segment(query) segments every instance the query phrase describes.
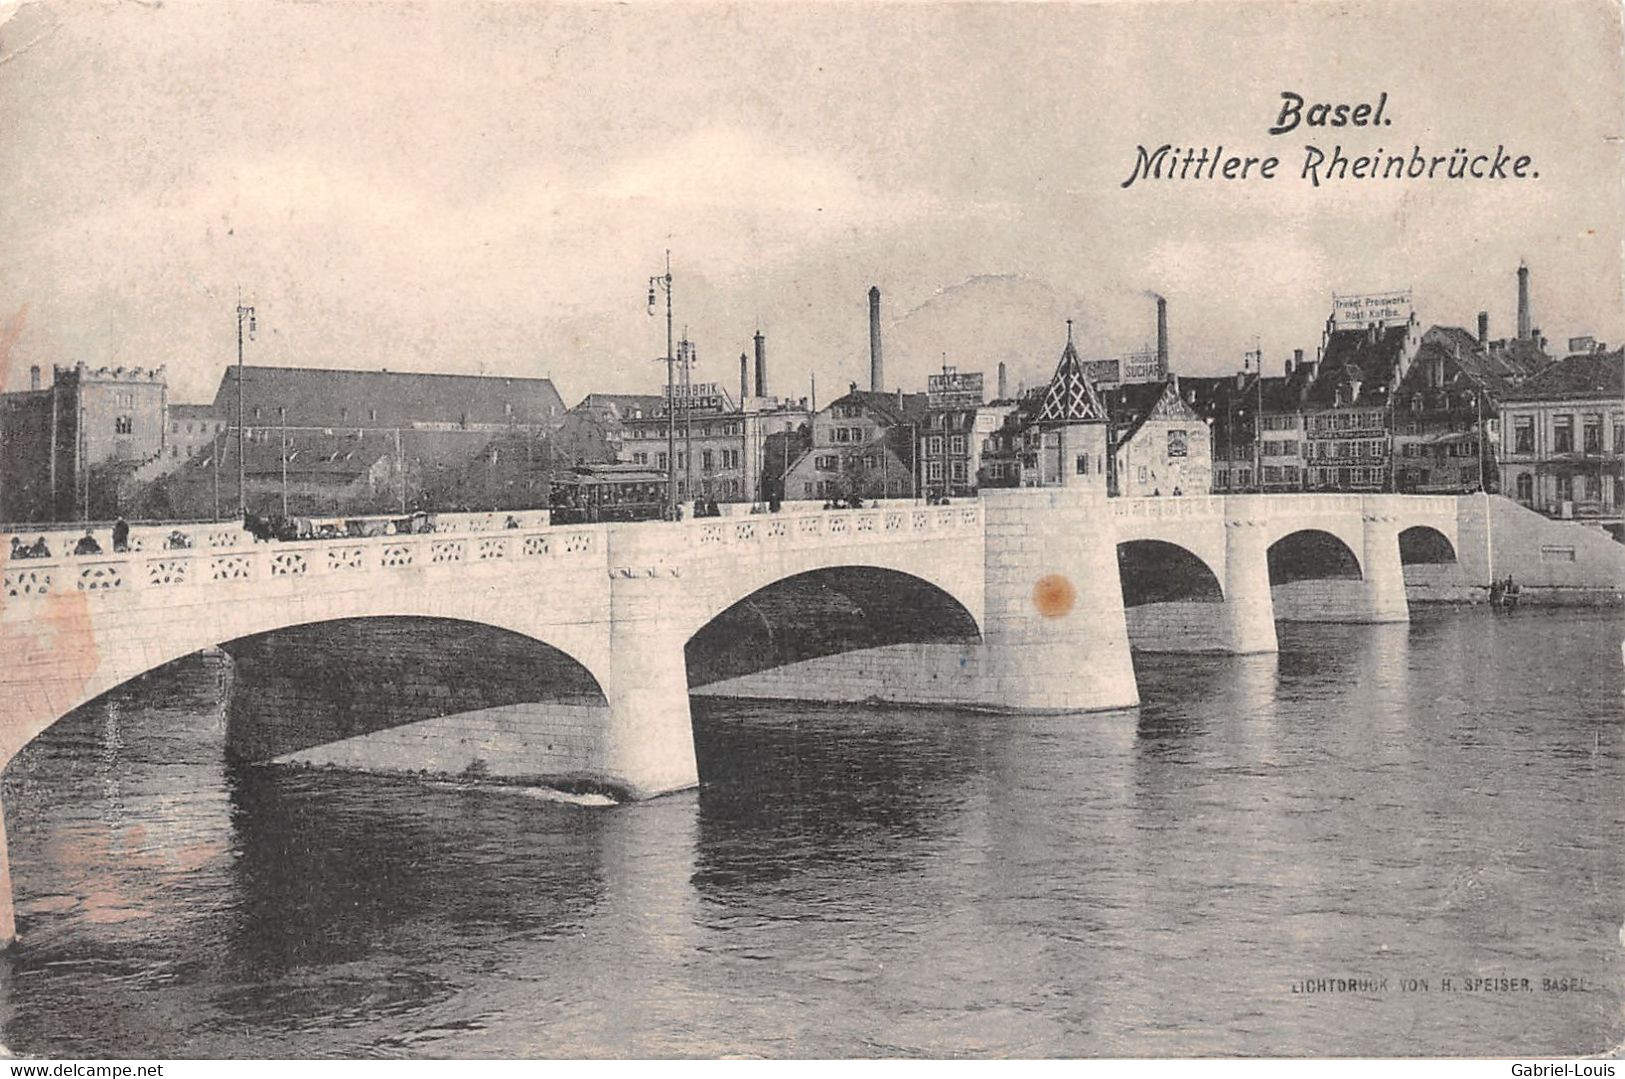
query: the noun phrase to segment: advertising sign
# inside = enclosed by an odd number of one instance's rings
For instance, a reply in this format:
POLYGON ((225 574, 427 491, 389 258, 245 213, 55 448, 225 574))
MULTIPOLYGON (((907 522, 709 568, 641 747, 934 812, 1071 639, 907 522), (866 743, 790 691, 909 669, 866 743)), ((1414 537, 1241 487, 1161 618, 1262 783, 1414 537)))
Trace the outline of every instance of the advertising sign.
POLYGON ((984 401, 983 375, 979 372, 971 373, 960 373, 950 368, 939 374, 928 376, 927 383, 928 406, 932 408, 959 407, 973 407, 981 405, 984 401))
POLYGON ((1165 375, 1155 349, 1147 349, 1126 354, 1121 359, 1122 380, 1125 384, 1162 381, 1165 375))
POLYGON ((1342 296, 1333 293, 1333 319, 1337 329, 1363 328, 1373 323, 1381 325, 1402 324, 1409 321, 1412 311, 1411 293, 1408 289, 1369 294, 1342 296))

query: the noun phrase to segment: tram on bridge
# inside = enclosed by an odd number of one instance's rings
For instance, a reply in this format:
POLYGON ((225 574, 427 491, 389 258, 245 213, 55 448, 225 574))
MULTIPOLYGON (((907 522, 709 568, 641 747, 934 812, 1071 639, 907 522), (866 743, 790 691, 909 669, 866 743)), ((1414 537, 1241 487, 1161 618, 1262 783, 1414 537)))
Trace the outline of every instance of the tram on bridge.
POLYGON ((638 521, 660 519, 664 516, 667 474, 636 464, 587 464, 578 466, 568 474, 552 482, 550 496, 551 520, 556 524, 638 521))

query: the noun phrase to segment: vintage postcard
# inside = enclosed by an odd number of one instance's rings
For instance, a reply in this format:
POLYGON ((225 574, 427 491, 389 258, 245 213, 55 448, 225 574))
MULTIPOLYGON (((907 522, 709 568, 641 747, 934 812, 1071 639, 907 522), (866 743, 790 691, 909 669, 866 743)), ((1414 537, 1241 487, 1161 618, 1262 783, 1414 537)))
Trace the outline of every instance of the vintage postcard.
POLYGON ((655 3, 3 0, 0 19, 0 1046, 16 1057, 137 1064, 204 1059, 1610 1057, 1625 1041, 1625 619, 1621 7, 1611 0, 1263 0, 1209 3, 655 3))

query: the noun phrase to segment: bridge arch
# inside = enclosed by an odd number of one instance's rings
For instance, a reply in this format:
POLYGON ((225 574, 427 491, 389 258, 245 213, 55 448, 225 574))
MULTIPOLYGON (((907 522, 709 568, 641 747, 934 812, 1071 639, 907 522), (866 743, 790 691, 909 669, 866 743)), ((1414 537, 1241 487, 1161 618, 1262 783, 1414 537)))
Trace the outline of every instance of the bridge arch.
POLYGON ((1117 554, 1124 606, 1130 608, 1151 604, 1174 602, 1220 603, 1225 599, 1219 573, 1208 561, 1186 546, 1161 539, 1134 539, 1118 542, 1117 554))
POLYGON ((690 686, 699 687, 841 653, 904 644, 960 643, 981 640, 978 619, 963 600, 937 582, 893 568, 863 564, 837 564, 777 578, 734 600, 694 631, 683 645, 690 686))
POLYGON ((1430 525, 1414 525, 1399 532, 1399 551, 1402 564, 1453 563, 1457 561, 1456 549, 1450 538, 1443 531, 1430 525))
POLYGON ((1288 532, 1273 542, 1267 549, 1269 576, 1272 588, 1312 580, 1359 580, 1363 578, 1360 557, 1345 539, 1329 531, 1315 528, 1305 528, 1288 532))
POLYGON ((568 657, 601 686, 608 648, 580 625, 542 623, 519 605, 491 604, 471 595, 459 599, 405 589, 345 594, 349 601, 321 613, 276 600, 192 608, 178 605, 164 625, 93 624, 86 612, 84 593, 54 593, 41 598, 46 613, 40 622, 55 629, 52 639, 12 641, 21 627, 5 626, 4 640, 36 654, 39 690, 8 702, 0 729, 0 762, 9 762, 22 747, 70 713, 134 679, 204 650, 300 627, 332 622, 373 619, 427 619, 470 624, 528 639, 568 657))
POLYGON ((393 730, 426 721, 446 720, 430 745, 418 734, 411 768, 450 773, 476 770, 540 774, 547 763, 563 763, 583 725, 602 720, 608 700, 597 675, 568 653, 531 635, 468 620, 409 616, 376 616, 303 623, 223 643, 220 647, 233 661, 232 691, 227 715, 226 750, 231 758, 252 763, 317 750, 311 762, 364 764, 390 770, 392 755, 393 730))

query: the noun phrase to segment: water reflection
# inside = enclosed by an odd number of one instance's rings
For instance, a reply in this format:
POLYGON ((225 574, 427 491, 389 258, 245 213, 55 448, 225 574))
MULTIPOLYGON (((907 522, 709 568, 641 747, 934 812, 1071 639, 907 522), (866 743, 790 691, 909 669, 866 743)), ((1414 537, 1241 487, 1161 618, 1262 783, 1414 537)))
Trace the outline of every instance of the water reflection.
POLYGON ((1515 620, 1462 611, 1420 614, 1410 627, 1282 626, 1280 657, 1136 657, 1143 707, 1118 713, 1027 717, 696 700, 702 790, 608 811, 555 804, 529 792, 311 772, 229 771, 222 762, 219 699, 209 669, 130 687, 54 729, 28 749, 5 777, 23 946, 0 965, 4 1043, 18 1051, 64 1055, 946 1055, 1579 1052, 1625 1037, 1617 950, 1622 717, 1617 620, 1607 612, 1521 612, 1515 620), (1349 972, 1383 978, 1565 974, 1590 980, 1586 994, 1294 996, 1294 980, 1349 972))

